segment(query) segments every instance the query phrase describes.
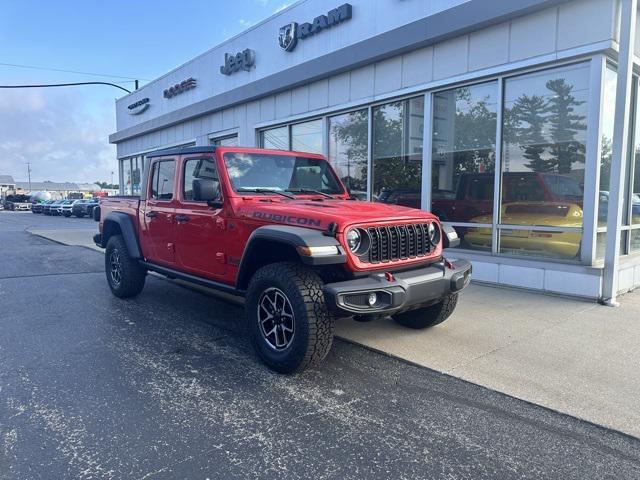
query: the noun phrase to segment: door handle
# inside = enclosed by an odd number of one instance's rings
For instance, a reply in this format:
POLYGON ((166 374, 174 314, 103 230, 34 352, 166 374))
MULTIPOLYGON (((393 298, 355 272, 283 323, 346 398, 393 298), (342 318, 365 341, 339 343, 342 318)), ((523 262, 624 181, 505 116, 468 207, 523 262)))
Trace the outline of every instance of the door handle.
POLYGON ((150 212, 145 213, 145 216, 152 219, 157 217, 157 212, 153 211, 148 211, 150 212))
POLYGON ((180 214, 175 216, 175 219, 177 223, 181 223, 188 222, 190 219, 191 218, 186 215, 184 215, 180 214))

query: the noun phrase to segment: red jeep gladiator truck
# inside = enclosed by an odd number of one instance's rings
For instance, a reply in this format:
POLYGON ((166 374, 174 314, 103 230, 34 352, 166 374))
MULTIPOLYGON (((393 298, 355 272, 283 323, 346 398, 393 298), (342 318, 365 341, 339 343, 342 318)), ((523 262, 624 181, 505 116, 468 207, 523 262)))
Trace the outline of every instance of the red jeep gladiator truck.
POLYGON ((411 328, 426 328, 443 322, 455 309, 458 294, 470 281, 471 265, 465 261, 450 262, 443 257, 443 249, 459 242, 453 229, 443 227, 435 216, 422 210, 353 200, 326 159, 319 154, 234 147, 190 147, 158 151, 148 154, 139 196, 103 197, 94 217, 100 224, 94 242, 105 250, 106 279, 113 294, 124 299, 141 293, 148 271, 244 297, 248 331, 257 354, 269 367, 280 372, 294 372, 321 361, 332 347, 335 320, 348 317, 364 320, 390 314, 398 323, 411 328))

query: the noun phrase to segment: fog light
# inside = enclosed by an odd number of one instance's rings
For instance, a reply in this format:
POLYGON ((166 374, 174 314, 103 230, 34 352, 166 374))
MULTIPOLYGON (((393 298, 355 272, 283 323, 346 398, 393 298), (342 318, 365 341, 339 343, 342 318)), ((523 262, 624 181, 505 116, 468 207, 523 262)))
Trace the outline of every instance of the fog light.
POLYGON ((368 295, 368 302, 369 306, 373 307, 376 303, 377 301, 377 297, 376 293, 373 292, 368 295))

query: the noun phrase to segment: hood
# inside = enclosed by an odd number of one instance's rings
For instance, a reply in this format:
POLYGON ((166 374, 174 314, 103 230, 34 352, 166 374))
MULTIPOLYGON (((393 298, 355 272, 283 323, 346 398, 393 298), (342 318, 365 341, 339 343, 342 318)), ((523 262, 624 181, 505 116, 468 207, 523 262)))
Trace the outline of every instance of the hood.
MULTIPOLYGON (((534 202, 514 202, 503 206, 501 210, 501 216, 500 223, 508 225, 531 226, 534 230, 536 226, 559 227, 581 227, 583 214, 582 210, 578 204, 570 203, 534 202)), ((484 223, 488 224, 492 223, 492 215, 483 215, 470 220, 474 223, 484 223)))
POLYGON ((355 224, 383 222, 396 222, 435 219, 433 215, 424 211, 400 206, 381 203, 346 200, 326 200, 318 201, 306 199, 263 201, 254 198, 243 200, 238 213, 242 216, 263 222, 295 225, 324 230, 334 221, 338 226, 338 231, 342 231, 344 227, 355 224))

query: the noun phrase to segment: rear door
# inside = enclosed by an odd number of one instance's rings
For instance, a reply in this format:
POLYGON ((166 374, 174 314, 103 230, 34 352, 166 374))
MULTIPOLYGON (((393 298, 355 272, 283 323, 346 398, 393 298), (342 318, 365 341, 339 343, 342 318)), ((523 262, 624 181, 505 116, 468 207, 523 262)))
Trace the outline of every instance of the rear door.
POLYGON ((225 224, 222 214, 223 210, 210 207, 206 202, 195 201, 193 195, 193 179, 204 178, 219 181, 214 157, 200 157, 198 158, 186 158, 183 164, 181 173, 180 200, 176 208, 175 225, 176 261, 180 270, 193 274, 206 277, 217 277, 225 274, 225 257, 224 232, 225 224))
POLYGON ((141 213, 143 227, 141 237, 142 249, 149 261, 167 266, 173 267, 175 259, 175 246, 174 242, 175 232, 175 225, 174 220, 176 200, 175 196, 176 164, 175 159, 160 159, 151 164, 150 177, 146 202, 141 213))

